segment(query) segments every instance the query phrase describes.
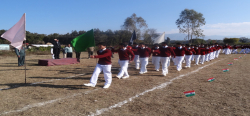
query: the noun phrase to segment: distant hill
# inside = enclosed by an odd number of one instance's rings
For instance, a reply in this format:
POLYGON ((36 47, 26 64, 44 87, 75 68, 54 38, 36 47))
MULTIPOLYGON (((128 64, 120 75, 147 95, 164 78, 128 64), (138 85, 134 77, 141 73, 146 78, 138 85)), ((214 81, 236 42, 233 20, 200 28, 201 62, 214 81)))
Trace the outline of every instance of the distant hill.
MULTIPOLYGON (((232 38, 237 37, 237 38, 244 37, 246 36, 234 35, 236 36, 227 36, 216 35, 212 35, 210 36, 205 36, 204 39, 206 40, 210 39, 215 40, 222 40, 226 37, 228 38, 232 38)), ((188 34, 178 33, 175 33, 171 34, 165 34, 165 38, 168 37, 172 40, 184 40, 184 39, 187 35, 188 34)), ((194 36, 193 38, 195 38, 194 36)))

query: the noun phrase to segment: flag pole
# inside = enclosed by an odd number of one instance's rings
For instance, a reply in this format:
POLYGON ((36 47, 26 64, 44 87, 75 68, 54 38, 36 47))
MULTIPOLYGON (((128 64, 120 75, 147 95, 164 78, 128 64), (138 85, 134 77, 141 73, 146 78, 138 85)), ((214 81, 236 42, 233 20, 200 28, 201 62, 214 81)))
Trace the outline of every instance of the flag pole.
MULTIPOLYGON (((26 50, 26 12, 25 14, 25 28, 24 26, 25 30, 25 49, 23 50, 26 50)), ((26 57, 24 63, 25 61, 25 85, 26 83, 26 57)), ((25 58, 26 56, 26 51, 25 53, 25 58)))

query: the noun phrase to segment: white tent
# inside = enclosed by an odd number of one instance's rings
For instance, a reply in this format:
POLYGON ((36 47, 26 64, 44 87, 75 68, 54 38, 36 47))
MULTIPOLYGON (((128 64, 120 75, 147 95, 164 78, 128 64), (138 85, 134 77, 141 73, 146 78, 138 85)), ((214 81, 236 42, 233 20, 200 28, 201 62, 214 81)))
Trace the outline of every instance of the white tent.
POLYGON ((163 35, 161 35, 156 38, 155 37, 154 44, 159 43, 160 43, 164 42, 165 38, 164 40, 165 36, 165 32, 163 33, 161 34, 163 35))
POLYGON ((0 44, 0 50, 10 50, 10 45, 8 44, 0 44))

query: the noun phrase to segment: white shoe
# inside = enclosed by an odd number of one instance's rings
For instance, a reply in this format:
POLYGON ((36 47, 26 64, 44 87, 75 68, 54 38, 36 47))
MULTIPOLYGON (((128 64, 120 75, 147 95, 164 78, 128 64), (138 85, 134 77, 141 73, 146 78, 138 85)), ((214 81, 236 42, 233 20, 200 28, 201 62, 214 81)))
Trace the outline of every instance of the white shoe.
POLYGON ((110 87, 110 84, 107 84, 106 86, 105 84, 103 88, 106 89, 110 87))
POLYGON ((122 77, 122 79, 130 78, 128 77, 130 76, 126 76, 122 77))
POLYGON ((186 68, 189 66, 184 66, 186 68))
POLYGON ((121 77, 116 75, 115 77, 118 77, 116 78, 121 79, 121 77))
POLYGON ((163 74, 163 76, 166 76, 168 74, 163 74))
POLYGON ((84 84, 84 86, 93 87, 94 87, 96 86, 91 83, 87 83, 89 84, 84 84))
POLYGON ((143 74, 143 72, 139 72, 139 74, 143 74))
POLYGON ((158 71, 159 71, 159 69, 155 70, 158 71))
POLYGON ((180 70, 182 69, 178 70, 176 71, 182 71, 180 70))

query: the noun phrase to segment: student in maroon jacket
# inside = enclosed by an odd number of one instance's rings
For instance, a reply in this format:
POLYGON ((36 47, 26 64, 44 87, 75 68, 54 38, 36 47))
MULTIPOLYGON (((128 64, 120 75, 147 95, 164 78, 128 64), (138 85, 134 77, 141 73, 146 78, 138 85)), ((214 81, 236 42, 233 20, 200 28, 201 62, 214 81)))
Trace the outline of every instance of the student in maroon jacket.
POLYGON ((216 53, 215 54, 215 58, 218 58, 222 48, 223 47, 217 44, 219 43, 215 43, 216 53))
POLYGON ((124 79, 129 78, 129 75, 127 70, 128 68, 128 64, 134 60, 134 53, 129 49, 127 49, 125 44, 123 43, 118 44, 120 45, 118 50, 114 50, 113 48, 112 52, 118 52, 119 57, 119 61, 118 62, 121 68, 121 69, 117 76, 116 77, 120 79, 120 78, 124 79))
POLYGON ((227 43, 225 46, 225 55, 231 54, 230 48, 231 46, 230 47, 227 43))
POLYGON ((203 64, 204 64, 206 56, 205 57, 206 53, 206 50, 204 49, 206 49, 204 45, 202 44, 200 48, 199 47, 200 51, 200 56, 201 54, 200 59, 200 63, 203 64))
POLYGON ((132 51, 134 52, 135 58, 134 57, 135 67, 137 69, 139 69, 140 63, 139 56, 139 52, 138 54, 137 50, 139 47, 137 43, 135 41, 133 44, 132 51))
POLYGON ((241 51, 238 53, 245 53, 246 48, 245 50, 246 47, 242 45, 240 48, 241 48, 241 51))
POLYGON ((178 43, 177 42, 176 47, 174 51, 176 56, 175 58, 175 62, 177 66, 177 70, 180 71, 182 68, 182 63, 184 59, 184 55, 187 50, 185 47, 183 49, 180 43, 178 43))
POLYGON ((105 84, 103 88, 109 88, 109 85, 110 87, 112 81, 111 64, 111 57, 112 53, 111 50, 107 49, 106 48, 106 44, 103 42, 97 44, 99 49, 101 49, 96 53, 99 55, 91 55, 90 58, 99 58, 98 64, 96 66, 92 76, 90 80, 90 83, 86 84, 83 84, 86 86, 95 87, 96 84, 98 79, 99 74, 103 71, 104 74, 105 84))
POLYGON ((168 47, 166 43, 167 42, 162 42, 162 46, 160 48, 160 55, 161 59, 160 59, 162 66, 162 73, 165 77, 168 73, 168 65, 170 58, 171 54, 175 59, 175 55, 176 56, 172 48, 168 47))
POLYGON ((238 53, 237 50, 238 48, 235 44, 233 47, 232 53, 237 54, 238 53))
POLYGON ((137 51, 139 53, 139 57, 141 66, 140 71, 139 73, 142 74, 147 73, 147 68, 146 67, 148 64, 148 58, 150 57, 151 53, 151 49, 147 47, 146 47, 144 43, 140 43, 140 47, 136 50, 133 49, 132 51, 137 51))
POLYGON ((194 49, 195 53, 193 54, 195 61, 195 65, 199 65, 199 61, 201 54, 201 47, 200 49, 198 45, 194 47, 194 49))
POLYGON ((190 47, 191 46, 187 44, 186 46, 187 50, 185 53, 186 65, 185 67, 188 68, 192 67, 191 66, 191 59, 194 52, 195 54, 195 50, 194 49, 190 47))
POLYGON ((154 64, 156 72, 157 71, 159 71, 160 65, 160 59, 161 59, 160 55, 159 44, 154 44, 154 47, 152 49, 152 64, 154 64))

